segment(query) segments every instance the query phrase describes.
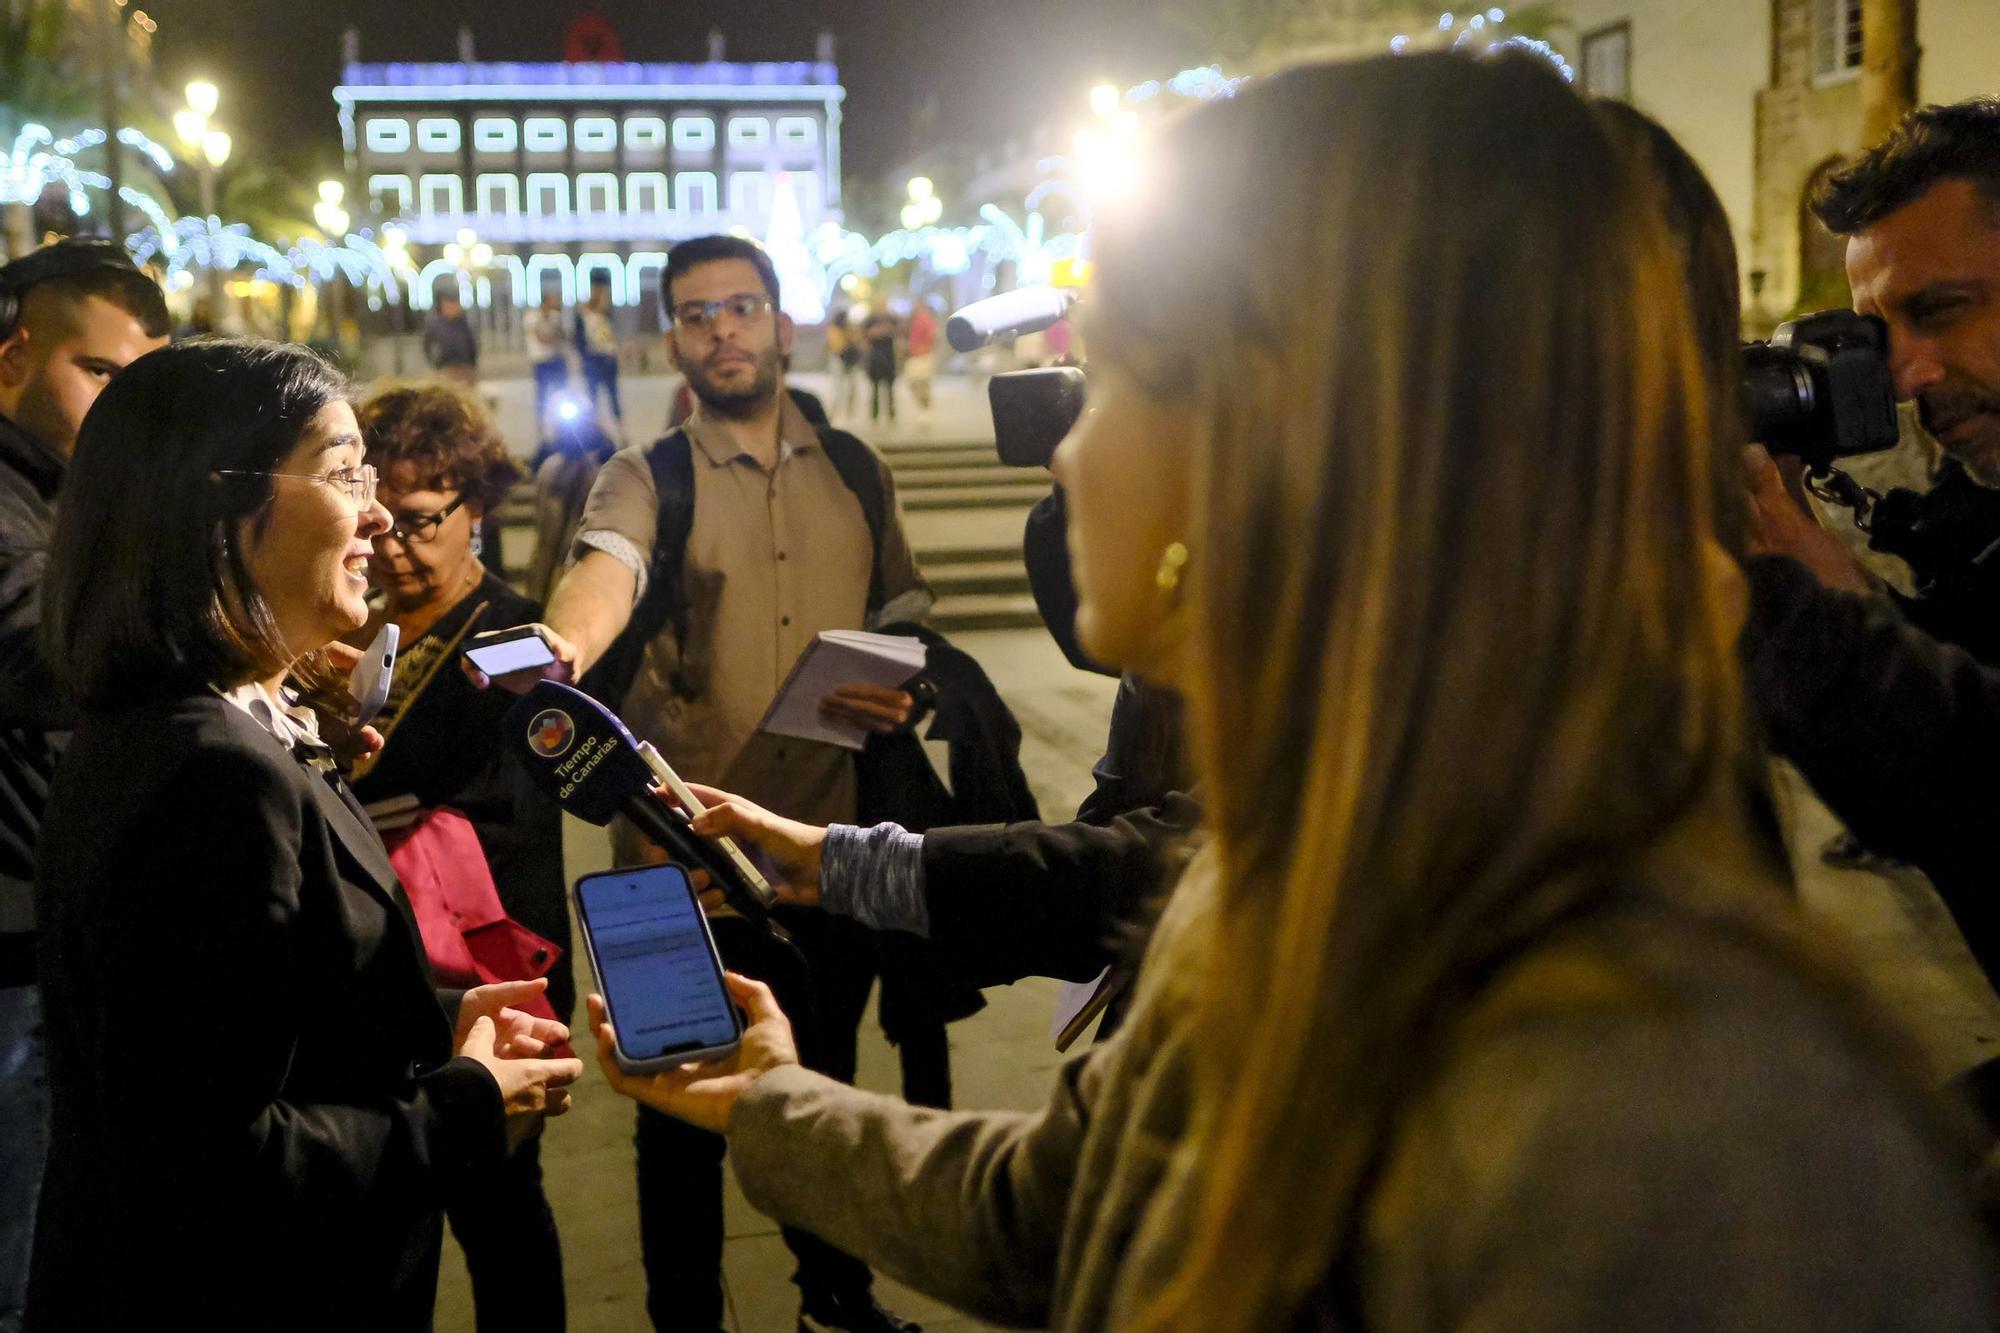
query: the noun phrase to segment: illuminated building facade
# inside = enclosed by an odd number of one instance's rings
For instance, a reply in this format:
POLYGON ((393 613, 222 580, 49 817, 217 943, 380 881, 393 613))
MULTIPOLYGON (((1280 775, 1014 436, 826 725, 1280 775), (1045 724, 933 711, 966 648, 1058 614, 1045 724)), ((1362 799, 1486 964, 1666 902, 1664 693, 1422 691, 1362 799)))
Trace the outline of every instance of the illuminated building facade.
POLYGON ((777 210, 784 226, 810 228, 840 218, 840 132, 843 91, 831 59, 793 63, 349 63, 335 92, 354 195, 369 202, 373 226, 399 225, 419 257, 474 235, 493 255, 482 271, 438 254, 411 285, 411 305, 426 308, 438 284, 456 280, 471 304, 522 307, 538 304, 544 291, 559 291, 567 306, 587 294, 594 274, 608 274, 616 305, 638 307, 637 323, 649 327, 666 248, 678 238, 734 230, 764 240, 777 210))

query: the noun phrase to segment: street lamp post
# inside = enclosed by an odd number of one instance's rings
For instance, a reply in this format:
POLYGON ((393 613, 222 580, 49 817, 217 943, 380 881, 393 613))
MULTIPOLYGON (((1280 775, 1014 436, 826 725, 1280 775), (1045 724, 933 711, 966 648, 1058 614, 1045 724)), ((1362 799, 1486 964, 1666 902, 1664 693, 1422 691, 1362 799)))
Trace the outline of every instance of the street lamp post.
MULTIPOLYGON (((216 175, 229 158, 233 146, 231 136, 211 123, 219 104, 219 90, 211 81, 197 80, 185 85, 186 106, 174 114, 173 121, 177 136, 197 169, 203 219, 214 219, 216 215, 216 175)), ((222 274, 212 242, 218 228, 211 220, 208 224, 211 246, 208 268, 208 295, 213 319, 220 321, 224 302, 222 274)))

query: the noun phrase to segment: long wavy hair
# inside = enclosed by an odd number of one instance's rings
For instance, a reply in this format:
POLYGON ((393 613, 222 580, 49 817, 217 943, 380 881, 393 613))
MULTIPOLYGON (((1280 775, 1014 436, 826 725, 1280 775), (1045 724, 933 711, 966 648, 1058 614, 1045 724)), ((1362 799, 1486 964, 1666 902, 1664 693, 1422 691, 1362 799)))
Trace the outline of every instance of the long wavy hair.
POLYGON ((1434 55, 1294 68, 1170 126, 1156 147, 1152 203, 1102 222, 1091 346, 1195 423, 1183 694, 1212 840, 1195 867, 1214 895, 1199 921, 1166 927, 1147 966, 1165 1004, 1184 1006, 1197 1045, 1187 1161, 1199 1161, 1183 1260, 1136 1320, 1145 1329, 1280 1328, 1351 1238, 1396 1109, 1419 1088, 1463 1006, 1503 961, 1616 891, 1655 850, 1726 793, 1741 745, 1738 575, 1715 543, 1711 404, 1681 265, 1634 155, 1539 61, 1434 55))

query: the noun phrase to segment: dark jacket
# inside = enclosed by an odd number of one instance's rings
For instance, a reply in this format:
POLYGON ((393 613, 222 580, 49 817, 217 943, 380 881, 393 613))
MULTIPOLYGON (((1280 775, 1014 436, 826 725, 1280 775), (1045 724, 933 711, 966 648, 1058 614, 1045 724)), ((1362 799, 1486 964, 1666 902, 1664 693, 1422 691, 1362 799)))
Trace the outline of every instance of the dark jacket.
MULTIPOLYGON (((506 750, 504 719, 514 699, 501 691, 476 689, 464 676, 453 649, 452 659, 438 664, 429 684, 400 718, 377 762, 353 784, 356 796, 366 804, 411 794, 426 808, 450 807, 465 815, 473 825, 508 916, 568 951, 569 921, 563 872, 560 810, 506 750)), ((412 644, 403 645, 400 668, 423 665, 413 650, 437 654, 456 636, 540 621, 543 608, 489 573, 483 583, 412 644)), ((566 1022, 574 1004, 573 971, 567 953, 550 974, 550 1001, 566 1022)))
POLYGON ((494 1080, 473 1060, 452 1058, 451 998, 432 991, 414 924, 378 838, 343 783, 308 768, 235 705, 206 692, 83 717, 50 793, 36 881, 52 1107, 51 1148, 38 1218, 28 1312, 30 1328, 141 1328, 163 1309, 186 1307, 204 1328, 428 1329, 435 1292, 443 1194, 504 1159, 504 1118, 494 1080))
POLYGON ((1771 749, 1794 763, 1826 805, 1873 851, 1914 864, 1932 880, 1988 977, 2000 982, 2000 673, 1911 626, 1889 601, 1827 589, 1794 560, 1762 556, 1746 562, 1753 601, 1741 648, 1748 692, 1771 749))
MULTIPOLYGON (((0 893, 12 893, 17 907, 33 877, 34 849, 63 732, 75 721, 66 695, 57 687, 40 648, 41 590, 64 465, 60 457, 4 417, 0 417, 0 881, 12 881, 12 890, 0 884, 0 893)), ((29 984, 34 978, 32 931, 8 928, 26 923, 0 917, 0 987, 29 984)))
POLYGON ((479 358, 478 338, 465 313, 453 319, 433 311, 427 320, 422 337, 423 350, 429 363, 435 367, 458 366, 475 366, 479 358))

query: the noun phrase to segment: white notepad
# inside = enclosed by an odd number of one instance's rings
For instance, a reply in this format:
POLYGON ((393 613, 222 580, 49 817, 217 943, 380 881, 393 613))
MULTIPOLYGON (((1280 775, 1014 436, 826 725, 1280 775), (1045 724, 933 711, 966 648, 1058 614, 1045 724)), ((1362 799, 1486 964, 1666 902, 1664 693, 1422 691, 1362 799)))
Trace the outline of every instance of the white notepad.
POLYGON ((794 666, 759 726, 761 731, 861 750, 869 734, 859 726, 825 718, 820 711, 821 700, 839 686, 861 683, 896 689, 923 670, 928 657, 924 642, 914 637, 880 635, 859 631, 838 630, 822 632, 794 666))

